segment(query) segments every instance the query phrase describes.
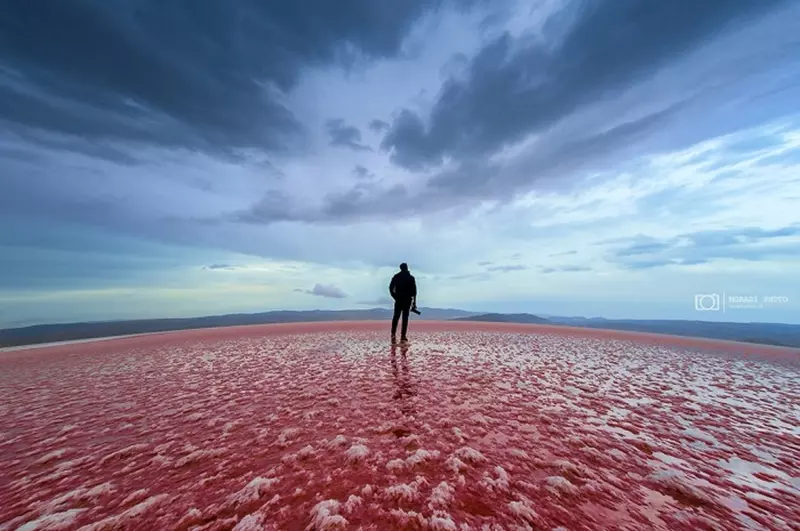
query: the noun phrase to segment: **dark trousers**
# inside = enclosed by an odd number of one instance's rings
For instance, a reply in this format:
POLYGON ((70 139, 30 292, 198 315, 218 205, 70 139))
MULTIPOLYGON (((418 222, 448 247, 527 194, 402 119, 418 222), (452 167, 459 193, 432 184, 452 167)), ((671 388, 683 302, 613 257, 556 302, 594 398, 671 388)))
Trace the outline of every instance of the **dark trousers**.
POLYGON ((411 298, 399 298, 395 300, 391 332, 392 336, 396 335, 397 326, 401 316, 402 316, 401 338, 405 338, 407 333, 409 315, 411 304, 411 298))

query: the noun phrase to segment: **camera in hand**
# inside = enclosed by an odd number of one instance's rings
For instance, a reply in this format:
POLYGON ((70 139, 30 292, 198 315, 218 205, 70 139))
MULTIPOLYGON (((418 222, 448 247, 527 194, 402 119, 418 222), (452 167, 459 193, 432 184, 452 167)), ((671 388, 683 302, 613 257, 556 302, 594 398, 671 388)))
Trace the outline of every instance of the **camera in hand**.
POLYGON ((418 315, 421 315, 421 313, 417 308, 416 304, 415 304, 411 307, 410 311, 418 315))

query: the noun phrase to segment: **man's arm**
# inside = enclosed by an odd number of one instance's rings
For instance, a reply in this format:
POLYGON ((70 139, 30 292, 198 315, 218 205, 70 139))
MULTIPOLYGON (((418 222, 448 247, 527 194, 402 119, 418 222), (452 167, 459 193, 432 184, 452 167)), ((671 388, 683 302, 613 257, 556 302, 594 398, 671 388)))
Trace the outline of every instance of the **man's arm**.
POLYGON ((389 284, 389 292, 392 298, 396 300, 396 276, 393 276, 389 284))
POLYGON ((412 275, 411 280, 411 289, 412 301, 415 305, 416 304, 417 292, 417 288, 415 279, 412 275))

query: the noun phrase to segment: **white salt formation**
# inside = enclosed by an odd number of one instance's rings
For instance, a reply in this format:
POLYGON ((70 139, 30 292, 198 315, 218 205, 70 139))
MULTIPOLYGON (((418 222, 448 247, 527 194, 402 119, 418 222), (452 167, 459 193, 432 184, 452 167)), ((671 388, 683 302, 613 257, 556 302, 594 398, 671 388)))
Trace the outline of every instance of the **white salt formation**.
POLYGON ((0 358, 0 531, 149 529, 236 530, 426 529, 443 531, 596 528, 678 530, 711 529, 792 529, 800 519, 800 450, 797 412, 800 380, 797 355, 713 353, 619 339, 570 336, 565 333, 516 333, 487 326, 454 332, 433 324, 415 330, 411 345, 391 348, 383 331, 365 325, 315 324, 302 334, 282 326, 249 328, 236 337, 230 332, 191 332, 19 351, 0 358))

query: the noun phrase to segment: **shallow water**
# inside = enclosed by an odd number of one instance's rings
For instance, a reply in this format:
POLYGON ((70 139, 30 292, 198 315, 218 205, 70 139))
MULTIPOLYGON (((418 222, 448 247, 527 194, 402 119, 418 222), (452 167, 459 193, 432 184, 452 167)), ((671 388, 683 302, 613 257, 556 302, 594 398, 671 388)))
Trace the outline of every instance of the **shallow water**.
POLYGON ((326 323, 305 326, 300 333, 289 327, 246 327, 233 331, 171 334, 22 352, 0 359, 0 529, 489 529, 785 529, 800 520, 800 374, 790 353, 757 360, 733 353, 714 353, 617 338, 486 326, 453 330, 433 324, 416 327, 409 346, 389 346, 383 326, 326 323))

